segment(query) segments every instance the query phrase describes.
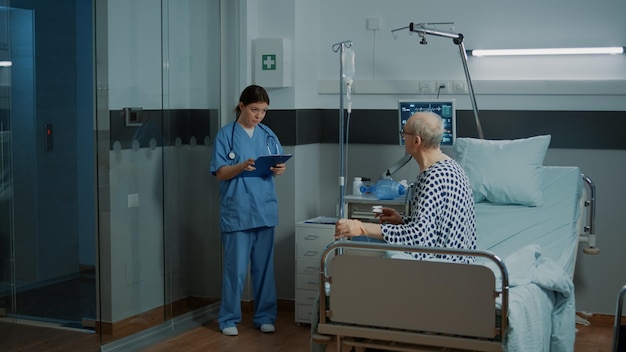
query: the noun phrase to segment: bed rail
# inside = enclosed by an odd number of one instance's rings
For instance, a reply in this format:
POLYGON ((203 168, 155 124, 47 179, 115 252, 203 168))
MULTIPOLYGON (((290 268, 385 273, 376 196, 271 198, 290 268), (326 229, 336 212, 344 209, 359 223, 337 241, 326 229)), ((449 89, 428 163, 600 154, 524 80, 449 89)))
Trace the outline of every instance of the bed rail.
POLYGON ((625 296, 626 298, 626 285, 624 285, 619 292, 617 297, 616 310, 614 325, 613 337, 612 352, 617 352, 626 350, 626 326, 622 324, 622 312, 624 301, 625 296))
POLYGON ((384 243, 342 241, 331 244, 323 253, 320 264, 320 297, 327 297, 327 284, 330 288, 329 299, 320 299, 318 333, 337 337, 338 351, 341 345, 381 347, 381 343, 393 343, 404 350, 415 350, 418 346, 445 347, 474 350, 502 351, 502 339, 507 330, 509 283, 508 272, 502 260, 492 252, 395 245, 384 243), (440 261, 422 260, 405 260, 378 255, 364 254, 368 251, 387 252, 419 252, 438 255, 472 256, 494 264, 496 269, 480 264, 463 264, 440 261), (500 311, 496 315, 496 300, 499 296, 501 300, 500 311), (494 270, 499 271, 498 286, 494 270))
POLYGON ((591 179, 585 175, 581 174, 582 178, 585 183, 588 193, 584 202, 584 206, 588 208, 587 215, 587 223, 583 228, 584 233, 580 235, 580 242, 585 242, 586 246, 583 248, 583 252, 587 254, 593 254, 591 255, 599 254, 600 250, 596 245, 595 224, 596 191, 595 185, 591 179))

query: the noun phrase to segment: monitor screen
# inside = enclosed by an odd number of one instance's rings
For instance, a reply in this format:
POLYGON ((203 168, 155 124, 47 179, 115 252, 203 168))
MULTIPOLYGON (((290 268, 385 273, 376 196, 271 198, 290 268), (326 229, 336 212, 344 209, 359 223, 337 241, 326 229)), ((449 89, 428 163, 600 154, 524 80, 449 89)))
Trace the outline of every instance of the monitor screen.
MULTIPOLYGON (((422 111, 430 111, 438 114, 443 120, 444 128, 444 132, 441 144, 443 146, 452 146, 456 138, 456 120, 455 99, 412 99, 410 100, 399 100, 398 110, 399 112, 399 124, 400 130, 402 130, 407 121, 415 112, 422 111)), ((404 139, 400 136, 399 142, 402 146, 404 143, 404 139)))

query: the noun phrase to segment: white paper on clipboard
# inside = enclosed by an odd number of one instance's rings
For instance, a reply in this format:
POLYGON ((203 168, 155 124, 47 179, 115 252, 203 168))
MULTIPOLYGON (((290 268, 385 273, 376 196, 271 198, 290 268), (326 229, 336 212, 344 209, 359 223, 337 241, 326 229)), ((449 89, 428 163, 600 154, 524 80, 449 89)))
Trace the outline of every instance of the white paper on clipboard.
POLYGON ((284 163, 293 156, 290 154, 282 154, 278 155, 261 156, 256 159, 254 167, 257 169, 253 171, 245 171, 241 174, 246 177, 266 177, 271 175, 270 167, 280 164, 284 163))

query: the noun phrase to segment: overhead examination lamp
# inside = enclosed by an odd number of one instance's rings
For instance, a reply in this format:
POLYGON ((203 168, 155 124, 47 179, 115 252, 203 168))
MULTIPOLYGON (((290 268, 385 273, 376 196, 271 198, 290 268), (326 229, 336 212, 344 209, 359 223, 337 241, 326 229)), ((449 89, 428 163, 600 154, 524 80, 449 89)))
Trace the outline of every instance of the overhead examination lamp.
POLYGON ((402 30, 407 29, 411 32, 417 33, 421 38, 420 44, 424 45, 428 44, 427 37, 429 35, 442 37, 452 39, 454 43, 459 47, 460 54, 469 92, 479 138, 484 139, 484 135, 482 129, 478 114, 478 110, 473 87, 469 71, 467 60, 467 54, 463 42, 463 35, 460 33, 456 33, 447 31, 443 31, 436 29, 435 25, 455 25, 451 22, 421 23, 415 23, 411 22, 408 26, 403 27, 392 30, 393 36, 396 40, 396 36, 395 32, 402 30))

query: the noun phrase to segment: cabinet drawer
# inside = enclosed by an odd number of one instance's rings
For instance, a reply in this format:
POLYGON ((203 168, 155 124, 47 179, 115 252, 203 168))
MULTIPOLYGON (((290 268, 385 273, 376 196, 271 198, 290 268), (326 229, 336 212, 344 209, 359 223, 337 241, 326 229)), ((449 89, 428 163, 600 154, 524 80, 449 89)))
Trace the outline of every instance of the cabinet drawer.
POLYGON ((296 289, 316 290, 315 291, 319 290, 319 276, 317 275, 297 275, 296 280, 296 289))
POLYGON ((296 254, 297 258, 317 260, 321 258, 322 254, 328 245, 328 243, 306 243, 308 244, 296 243, 297 250, 296 254))
POLYGON ((301 304, 297 304, 296 307, 295 317, 295 321, 299 323, 311 323, 311 317, 313 306, 311 305, 301 304))
POLYGON ((334 241, 334 225, 323 225, 325 227, 321 227, 322 225, 317 225, 317 227, 310 227, 300 226, 296 227, 296 243, 319 243, 328 244, 334 241))
POLYGON ((305 259, 297 258, 296 261, 296 275, 318 275, 320 270, 320 260, 309 259, 305 259))
POLYGON ((302 304, 313 305, 318 294, 318 290, 313 290, 297 289, 296 292, 296 300, 297 304, 302 304))

